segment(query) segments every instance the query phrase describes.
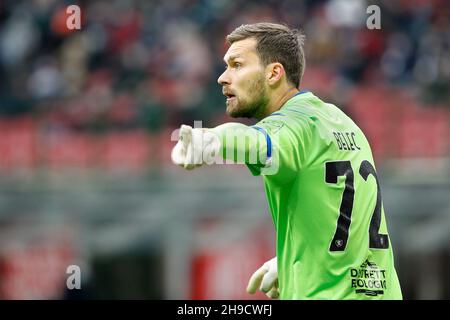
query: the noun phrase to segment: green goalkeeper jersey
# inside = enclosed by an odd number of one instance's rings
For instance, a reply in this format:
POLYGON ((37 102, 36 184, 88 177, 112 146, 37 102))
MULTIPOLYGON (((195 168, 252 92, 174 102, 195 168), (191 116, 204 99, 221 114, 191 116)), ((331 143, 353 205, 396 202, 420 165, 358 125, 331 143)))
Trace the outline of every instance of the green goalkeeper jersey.
POLYGON ((245 162, 254 175, 262 175, 270 210, 276 230, 280 299, 401 299, 402 295, 394 264, 392 245, 388 233, 378 178, 369 144, 362 131, 350 118, 334 105, 322 101, 310 92, 298 94, 286 102, 281 109, 260 121, 253 128, 259 131, 258 143, 248 144, 246 148, 255 148, 265 154, 265 161, 245 162))

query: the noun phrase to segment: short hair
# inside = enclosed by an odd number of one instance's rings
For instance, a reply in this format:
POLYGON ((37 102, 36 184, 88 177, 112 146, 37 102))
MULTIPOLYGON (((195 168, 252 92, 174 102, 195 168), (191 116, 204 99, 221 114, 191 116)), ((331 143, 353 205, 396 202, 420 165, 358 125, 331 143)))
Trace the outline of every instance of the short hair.
POLYGON ((249 38, 253 38, 257 40, 256 49, 257 53, 263 65, 266 66, 271 63, 278 62, 282 64, 285 70, 288 82, 298 88, 303 76, 305 65, 304 49, 303 48, 305 37, 302 32, 296 29, 291 29, 286 25, 264 22, 259 23, 242 25, 226 36, 227 43, 231 44, 235 42, 249 38))

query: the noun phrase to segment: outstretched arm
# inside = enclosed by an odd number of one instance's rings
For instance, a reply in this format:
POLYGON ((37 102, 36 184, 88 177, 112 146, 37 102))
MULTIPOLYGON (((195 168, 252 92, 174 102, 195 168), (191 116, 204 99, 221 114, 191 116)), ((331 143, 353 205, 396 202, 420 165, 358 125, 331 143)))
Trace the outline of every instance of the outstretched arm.
POLYGON ((251 127, 238 123, 226 123, 211 129, 201 128, 193 128, 189 126, 182 125, 179 131, 179 139, 177 144, 172 151, 172 160, 175 164, 179 165, 188 170, 193 169, 204 164, 215 164, 216 156, 234 163, 242 163, 263 166, 268 157, 267 150, 268 149, 266 135, 262 129, 255 127, 251 127))

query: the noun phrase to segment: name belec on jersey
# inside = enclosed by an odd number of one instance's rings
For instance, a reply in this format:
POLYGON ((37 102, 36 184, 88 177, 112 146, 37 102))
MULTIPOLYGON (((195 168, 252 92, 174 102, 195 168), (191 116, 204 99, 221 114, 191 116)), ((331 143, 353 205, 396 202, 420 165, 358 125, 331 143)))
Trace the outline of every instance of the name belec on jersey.
POLYGON ((355 133, 353 132, 333 132, 333 134, 336 140, 339 150, 356 151, 362 149, 356 144, 355 137, 355 133))

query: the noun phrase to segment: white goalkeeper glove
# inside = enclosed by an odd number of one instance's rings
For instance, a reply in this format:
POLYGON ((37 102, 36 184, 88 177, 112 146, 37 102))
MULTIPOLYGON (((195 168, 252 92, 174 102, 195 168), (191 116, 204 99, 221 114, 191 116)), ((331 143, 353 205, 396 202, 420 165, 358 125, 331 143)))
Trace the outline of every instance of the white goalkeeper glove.
POLYGON ((171 154, 172 162, 177 165, 181 166, 188 170, 191 170, 204 164, 208 164, 209 165, 214 163, 214 158, 219 154, 221 147, 220 140, 218 136, 207 129, 201 128, 193 128, 183 124, 179 130, 179 140, 173 149, 171 154))
POLYGON ((258 288, 267 295, 270 299, 278 299, 279 295, 278 281, 277 264, 277 259, 276 257, 264 263, 258 270, 254 272, 250 279, 248 283, 247 290, 248 293, 253 294, 257 291, 258 288))

